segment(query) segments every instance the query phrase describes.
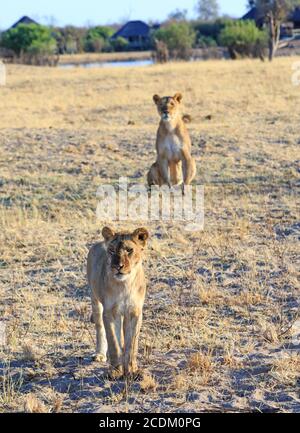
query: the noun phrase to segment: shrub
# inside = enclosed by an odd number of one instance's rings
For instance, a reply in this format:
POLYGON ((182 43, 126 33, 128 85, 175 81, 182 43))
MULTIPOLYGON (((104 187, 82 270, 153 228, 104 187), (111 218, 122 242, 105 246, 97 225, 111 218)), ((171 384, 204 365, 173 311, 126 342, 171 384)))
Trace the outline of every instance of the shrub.
POLYGON ((72 26, 67 26, 63 28, 57 28, 53 29, 52 35, 56 40, 58 48, 59 53, 62 54, 69 53, 67 54, 79 53, 84 51, 84 46, 86 34, 87 32, 85 28, 79 28, 72 26))
POLYGON ((224 19, 218 19, 212 22, 197 21, 193 22, 193 26, 195 33, 196 31, 196 36, 197 42, 203 38, 209 38, 213 39, 216 43, 217 44, 219 40, 220 34, 227 24, 231 22, 232 20, 222 18, 224 19))
POLYGON ((211 37, 207 36, 201 36, 197 41, 197 46, 201 48, 205 48, 216 47, 217 45, 217 43, 215 39, 211 37))
POLYGON ((228 48, 230 56, 234 59, 240 57, 263 57, 265 48, 267 43, 267 33, 263 30, 259 30, 254 21, 233 21, 235 22, 228 23, 222 31, 220 35, 220 43, 228 48))
POLYGON ((184 22, 180 22, 176 23, 174 22, 170 24, 155 31, 153 35, 154 38, 165 43, 167 47, 172 58, 177 58, 186 59, 190 57, 190 51, 195 42, 195 33, 190 24, 184 22))
POLYGON ((27 24, 19 24, 16 28, 12 28, 3 33, 1 39, 1 46, 14 52, 17 56, 21 56, 23 54, 46 55, 54 54, 56 50, 56 42, 51 33, 50 29, 44 26, 33 24, 25 25, 27 24))
POLYGON ((110 40, 110 42, 111 46, 114 51, 124 51, 126 50, 128 46, 128 42, 125 38, 121 37, 117 37, 117 38, 110 40))
POLYGON ((88 31, 85 38, 85 42, 84 47, 85 47, 85 51, 90 52, 99 52, 104 50, 108 50, 110 45, 109 40, 109 39, 115 31, 112 28, 103 26, 99 26, 89 29, 88 31))

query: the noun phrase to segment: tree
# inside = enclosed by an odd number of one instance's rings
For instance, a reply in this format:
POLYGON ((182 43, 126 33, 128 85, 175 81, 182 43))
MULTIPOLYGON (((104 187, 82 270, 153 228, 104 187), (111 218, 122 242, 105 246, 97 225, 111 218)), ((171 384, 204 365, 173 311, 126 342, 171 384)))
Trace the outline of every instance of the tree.
POLYGON ((19 24, 16 28, 12 28, 3 33, 1 37, 1 46, 11 50, 18 56, 22 56, 23 54, 44 55, 50 55, 55 53, 56 49, 56 42, 51 33, 51 30, 47 27, 36 24, 19 24))
POLYGON ((114 31, 112 28, 104 26, 98 26, 88 30, 85 40, 85 51, 92 52, 101 52, 104 48, 108 48, 109 44, 109 38, 113 35, 114 31))
POLYGON ((54 28, 52 32, 53 36, 56 40, 58 46, 58 50, 60 54, 69 53, 67 54, 79 53, 84 51, 84 44, 87 31, 85 28, 83 28, 72 26, 66 26, 62 28, 54 28))
POLYGON ((172 12, 168 15, 168 20, 171 21, 186 21, 187 19, 187 9, 182 9, 182 10, 177 8, 177 9, 172 12))
POLYGON ((249 0, 249 7, 257 7, 258 13, 265 17, 265 20, 268 30, 269 61, 272 61, 280 44, 280 31, 281 25, 287 17, 290 11, 292 11, 295 6, 300 5, 300 0, 249 0))
POLYGON ((195 30, 197 43, 199 46, 204 40, 209 41, 210 39, 211 44, 215 45, 219 43, 219 37, 221 32, 225 27, 228 23, 232 22, 232 19, 217 18, 217 20, 208 22, 198 21, 192 22, 193 29, 195 30), (215 43, 211 42, 215 40, 215 43))
POLYGON ((219 14, 219 8, 218 1, 216 0, 198 0, 197 4, 196 5, 196 10, 200 19, 204 21, 211 21, 217 18, 219 14))
POLYGON ((260 57, 263 61, 264 57, 264 53, 267 43, 267 34, 265 30, 260 30, 256 25, 254 21, 249 20, 247 21, 238 20, 236 21, 228 22, 224 29, 221 31, 220 38, 220 43, 228 48, 231 58, 235 59, 239 57, 260 57))
POLYGON ((175 58, 179 58, 186 59, 190 57, 190 51, 192 47, 195 42, 195 37, 196 35, 192 27, 188 23, 184 22, 173 22, 164 27, 161 28, 154 32, 153 37, 159 41, 163 41, 167 47, 171 57, 175 58))

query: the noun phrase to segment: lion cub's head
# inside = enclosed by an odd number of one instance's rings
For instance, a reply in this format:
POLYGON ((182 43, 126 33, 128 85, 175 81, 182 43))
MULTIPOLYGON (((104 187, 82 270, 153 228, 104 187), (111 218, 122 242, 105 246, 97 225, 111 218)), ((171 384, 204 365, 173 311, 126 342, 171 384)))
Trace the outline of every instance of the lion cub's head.
POLYGON ((115 233, 110 227, 103 227, 102 234, 106 243, 107 253, 107 264, 111 273, 115 279, 122 281, 126 280, 137 265, 141 263, 144 250, 149 234, 146 228, 138 228, 131 233, 127 232, 115 233))
POLYGON ((165 121, 169 121, 174 119, 180 114, 181 106, 182 95, 181 93, 177 93, 172 97, 169 96, 165 97, 160 97, 159 95, 155 95, 154 94, 153 99, 157 107, 159 115, 160 115, 162 120, 165 121))

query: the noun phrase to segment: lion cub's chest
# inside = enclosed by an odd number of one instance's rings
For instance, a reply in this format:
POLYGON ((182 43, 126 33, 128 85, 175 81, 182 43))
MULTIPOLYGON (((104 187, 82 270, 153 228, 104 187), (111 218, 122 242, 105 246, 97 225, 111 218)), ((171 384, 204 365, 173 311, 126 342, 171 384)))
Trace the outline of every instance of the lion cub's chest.
POLYGON ((168 161, 176 161, 178 162, 181 158, 181 153, 183 145, 183 144, 179 137, 174 133, 168 133, 163 139, 160 146, 160 150, 162 155, 168 159, 168 161))
POLYGON ((123 315, 134 307, 136 303, 136 291, 132 288, 125 285, 119 285, 118 287, 114 287, 113 296, 108 296, 105 301, 105 304, 108 309, 114 309, 119 313, 123 315))
POLYGON ((105 292, 105 297, 103 297, 102 302, 106 310, 114 310, 117 314, 125 315, 129 312, 135 309, 137 306, 142 307, 144 301, 145 293, 145 283, 144 276, 143 272, 139 272, 133 279, 135 282, 132 281, 130 277, 124 281, 118 281, 114 280, 110 282, 109 286, 105 292))

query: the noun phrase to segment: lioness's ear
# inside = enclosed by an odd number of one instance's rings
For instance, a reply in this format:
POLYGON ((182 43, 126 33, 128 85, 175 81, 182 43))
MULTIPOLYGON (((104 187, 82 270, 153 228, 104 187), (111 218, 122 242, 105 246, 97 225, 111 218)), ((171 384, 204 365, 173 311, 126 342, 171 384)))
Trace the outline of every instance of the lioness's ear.
POLYGON ((139 242, 142 246, 145 246, 146 242, 149 237, 149 233, 147 229, 145 228, 139 228, 135 230, 132 235, 133 239, 134 239, 139 242))
POLYGON ((102 230, 102 234, 105 240, 105 241, 109 241, 110 240, 115 236, 115 232, 109 227, 104 227, 102 230))
POLYGON ((154 101, 156 105, 160 102, 160 98, 161 99, 159 95, 155 94, 153 97, 153 101, 154 101))
POLYGON ((183 97, 181 93, 176 93, 173 98, 178 102, 180 103, 183 97))

